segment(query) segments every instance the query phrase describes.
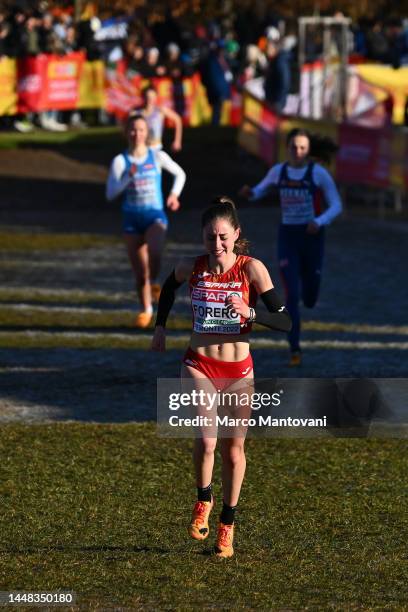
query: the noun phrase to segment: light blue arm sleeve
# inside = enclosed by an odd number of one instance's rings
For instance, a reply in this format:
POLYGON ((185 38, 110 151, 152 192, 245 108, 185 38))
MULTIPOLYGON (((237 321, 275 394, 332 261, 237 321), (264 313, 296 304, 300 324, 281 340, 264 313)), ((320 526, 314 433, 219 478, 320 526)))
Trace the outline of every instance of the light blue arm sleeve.
POLYGON ((268 172, 262 181, 252 188, 252 195, 249 199, 251 201, 255 201, 263 197, 270 191, 271 187, 277 184, 279 180, 281 169, 284 164, 280 163, 272 167, 268 172))
POLYGON ((319 164, 315 164, 313 171, 313 179, 316 185, 322 190, 325 201, 328 207, 323 213, 313 220, 320 226, 322 226, 330 224, 332 220, 342 212, 342 202, 335 183, 333 179, 327 170, 319 164))

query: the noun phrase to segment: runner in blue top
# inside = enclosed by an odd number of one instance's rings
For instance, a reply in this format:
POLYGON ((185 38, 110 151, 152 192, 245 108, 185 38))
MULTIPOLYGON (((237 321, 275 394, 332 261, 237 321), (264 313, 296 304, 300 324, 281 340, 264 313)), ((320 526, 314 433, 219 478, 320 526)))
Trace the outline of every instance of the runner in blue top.
POLYGON ((123 231, 140 301, 142 305, 142 311, 137 315, 135 323, 136 327, 148 327, 152 317, 152 299, 158 299, 161 287, 154 283, 159 273, 162 253, 168 222, 164 207, 161 183, 162 168, 174 175, 174 182, 166 203, 169 210, 176 211, 180 205, 178 198, 183 188, 186 176, 182 168, 163 151, 147 148, 148 128, 145 118, 141 115, 132 116, 128 119, 127 132, 129 146, 127 151, 115 157, 111 165, 106 190, 107 199, 112 200, 122 193, 123 231))
POLYGON ((240 195, 254 201, 264 196, 273 189, 278 190, 281 209, 281 222, 278 235, 278 256, 280 269, 286 293, 286 305, 292 320, 292 329, 288 335, 291 353, 289 366, 297 366, 301 364, 299 299, 301 295, 305 307, 311 308, 315 305, 319 292, 324 249, 324 228, 342 211, 342 205, 335 183, 325 168, 316 162, 311 161, 311 136, 306 130, 295 129, 288 133, 287 141, 289 161, 273 166, 262 181, 252 189, 246 185, 240 190, 240 195), (321 205, 323 199, 327 207, 322 213, 321 205))

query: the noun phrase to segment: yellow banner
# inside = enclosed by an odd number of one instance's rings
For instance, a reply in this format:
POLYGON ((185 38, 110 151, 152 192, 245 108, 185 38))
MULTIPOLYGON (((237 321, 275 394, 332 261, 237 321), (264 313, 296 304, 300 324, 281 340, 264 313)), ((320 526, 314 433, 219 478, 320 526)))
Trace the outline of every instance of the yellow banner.
POLYGON ((405 178, 406 168, 406 164, 407 142, 408 138, 402 129, 394 129, 391 144, 390 184, 400 189, 406 190, 405 178))
POLYGON ((92 108, 105 108, 105 66, 103 61, 87 61, 83 63, 79 84, 79 96, 77 108, 81 109, 92 108))
POLYGON ((259 127, 255 125, 251 122, 246 119, 244 119, 240 127, 238 134, 238 144, 243 148, 249 153, 255 156, 262 157, 261 153, 260 136, 259 137, 260 132, 259 127))
POLYGON ((394 100, 393 117, 393 122, 397 124, 402 124, 404 120, 404 113, 405 101, 408 96, 408 67, 401 67, 397 69, 385 65, 369 64, 360 64, 355 67, 358 74, 366 81, 371 84, 384 88, 392 95, 394 100))
POLYGON ((17 73, 16 60, 11 58, 3 57, 0 60, 0 115, 13 115, 17 113, 17 90, 16 86, 17 82, 17 73))
MULTIPOLYGON (((208 102, 204 86, 201 81, 194 85, 193 84, 193 79, 187 80, 187 93, 191 100, 191 110, 190 125, 194 127, 210 121, 211 117, 211 108, 208 102)), ((184 85, 185 89, 186 85, 184 85)))

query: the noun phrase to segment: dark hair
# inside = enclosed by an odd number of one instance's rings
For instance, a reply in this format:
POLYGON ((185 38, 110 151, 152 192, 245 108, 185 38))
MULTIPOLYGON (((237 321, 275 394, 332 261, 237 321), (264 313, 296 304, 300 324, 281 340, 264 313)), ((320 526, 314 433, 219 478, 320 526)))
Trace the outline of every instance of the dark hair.
POLYGON ((294 138, 298 136, 306 136, 311 144, 312 139, 312 135, 311 134, 308 130, 300 128, 292 128, 288 133, 286 139, 286 144, 289 145, 290 141, 294 138))
POLYGON ((129 113, 126 122, 125 126, 126 132, 128 131, 130 127, 135 121, 139 120, 143 120, 146 124, 147 126, 147 122, 145 116, 141 113, 140 109, 132 109, 129 113))
MULTIPOLYGON (((205 210, 202 215, 201 222, 202 229, 203 227, 217 219, 224 219, 228 221, 235 230, 239 229, 240 231, 241 228, 234 202, 227 196, 217 196, 212 201, 212 205, 205 210)), ((249 251, 249 241, 240 236, 235 243, 233 251, 237 254, 247 255, 249 251)))
POLYGON ((155 91, 153 92, 157 93, 157 91, 155 87, 150 83, 149 83, 142 88, 141 92, 144 102, 146 102, 147 96, 148 91, 155 91))
POLYGON ((286 143, 288 146, 292 139, 298 136, 303 136, 309 139, 310 147, 309 155, 314 158, 329 163, 333 154, 337 152, 338 146, 330 137, 312 133, 305 129, 301 128, 294 128, 287 133, 286 143))

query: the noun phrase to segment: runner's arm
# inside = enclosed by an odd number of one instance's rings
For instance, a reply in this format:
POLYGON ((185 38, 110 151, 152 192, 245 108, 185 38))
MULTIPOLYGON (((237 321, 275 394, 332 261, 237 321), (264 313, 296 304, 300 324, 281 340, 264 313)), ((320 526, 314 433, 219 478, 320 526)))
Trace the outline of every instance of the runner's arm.
POLYGON ((156 318, 155 327, 160 327, 165 328, 168 316, 175 301, 175 294, 177 290, 191 275, 194 263, 193 259, 189 258, 189 259, 186 258, 179 261, 175 268, 166 280, 163 285, 160 295, 157 314, 156 318))
POLYGON ((182 119, 180 115, 176 112, 166 107, 162 107, 161 109, 164 115, 168 119, 173 122, 175 131, 173 145, 175 150, 180 150, 182 146, 182 136, 183 128, 182 119))
POLYGON ((181 193, 185 183, 186 179, 186 174, 184 170, 164 151, 161 150, 156 152, 156 159, 161 168, 169 172, 174 176, 174 180, 172 188, 171 193, 178 197, 181 193))
POLYGON ((282 164, 277 164, 271 168, 263 179, 255 186, 251 188, 251 194, 249 198, 250 201, 255 201, 265 196, 270 190, 274 186, 278 184, 282 164))
POLYGON ((116 198, 119 194, 123 192, 129 184, 131 180, 131 175, 126 172, 126 163, 123 155, 118 155, 113 160, 110 169, 106 185, 106 199, 110 201, 116 198))
POLYGON ((325 201, 328 207, 321 215, 314 219, 314 221, 317 225, 322 226, 330 224, 332 220, 342 212, 342 202, 335 183, 333 179, 327 170, 319 164, 315 164, 313 171, 313 178, 316 185, 320 188, 323 193, 325 201))
POLYGON ((255 309, 255 317, 253 321, 259 324, 278 331, 289 332, 292 327, 292 322, 289 314, 282 302, 275 289, 271 289, 259 295, 268 310, 266 313, 258 308, 255 309))
POLYGON ((273 286, 269 273, 264 264, 260 260, 253 259, 248 262, 248 273, 249 277, 261 299, 267 308, 267 312, 258 308, 252 310, 250 320, 274 330, 287 332, 291 330, 292 324, 289 314, 273 286))

